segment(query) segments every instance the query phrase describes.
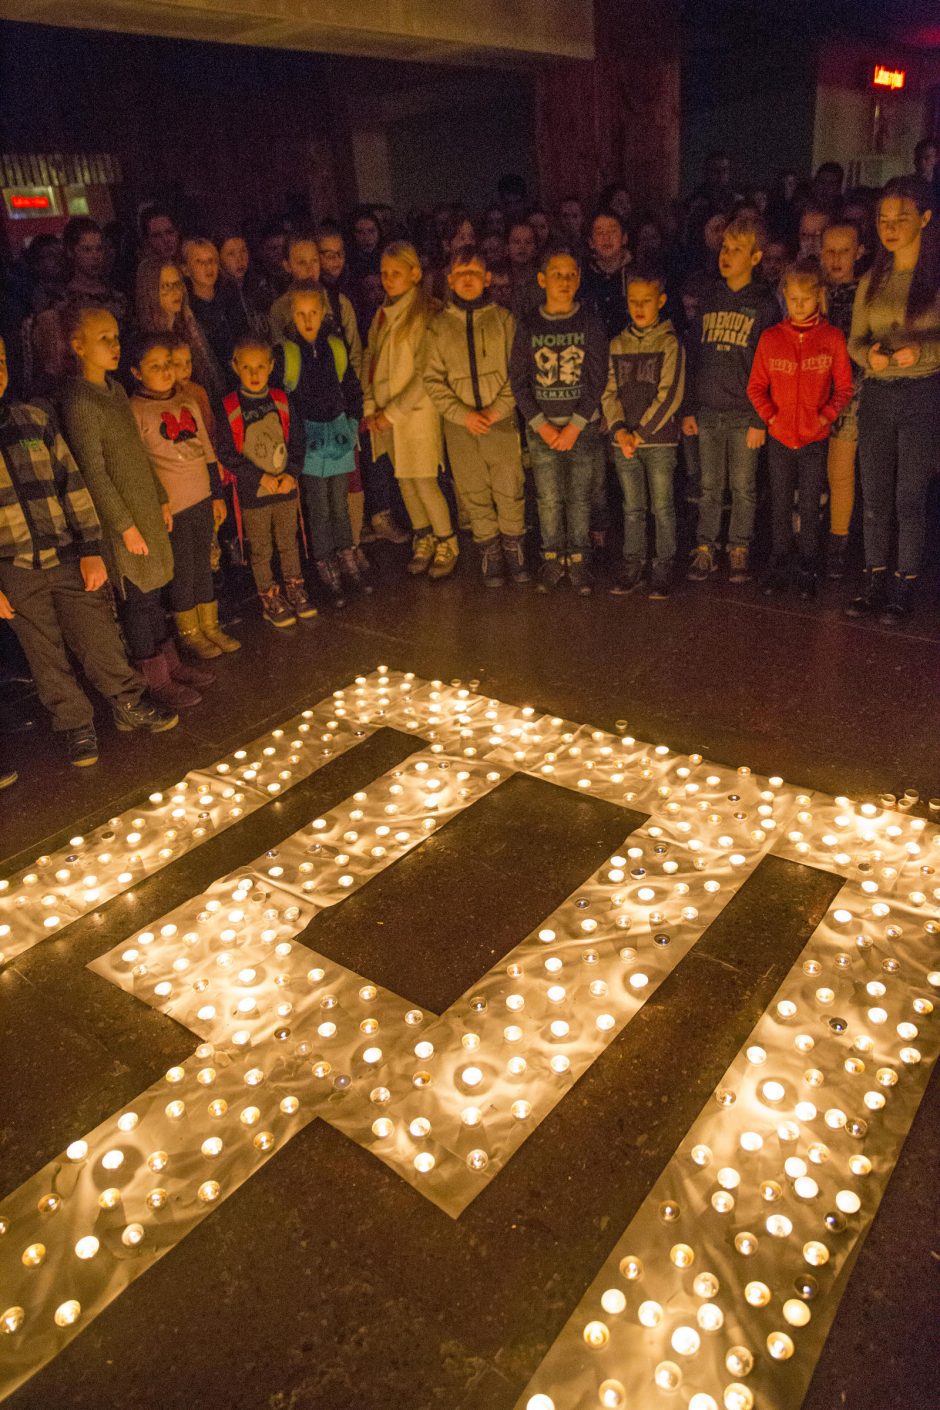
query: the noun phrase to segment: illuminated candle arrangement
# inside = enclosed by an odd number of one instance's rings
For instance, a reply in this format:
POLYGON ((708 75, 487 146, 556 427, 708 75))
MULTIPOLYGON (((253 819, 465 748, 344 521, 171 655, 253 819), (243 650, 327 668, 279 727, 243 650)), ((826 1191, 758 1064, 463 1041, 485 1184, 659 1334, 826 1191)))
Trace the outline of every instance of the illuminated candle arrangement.
MULTIPOLYGON (((6 1391, 19 1384, 311 1119, 322 1115, 456 1218, 690 949, 765 854, 775 853, 853 878, 791 977, 801 995, 782 995, 748 1042, 741 1077, 729 1072, 705 1134, 691 1135, 677 1158, 686 1180, 657 1195, 653 1212, 571 1327, 521 1403, 535 1410, 576 1403, 625 1406, 640 1381, 621 1364, 624 1326, 633 1326, 654 1359, 649 1394, 689 1385, 720 1344, 726 1378, 715 1390, 695 1388, 692 1410, 748 1410, 754 1386, 772 1384, 771 1405, 816 1359, 798 1355, 826 1325, 799 1291, 781 1301, 779 1271, 801 1238, 800 1269, 841 1265, 808 1213, 834 1202, 845 1250, 875 1207, 846 1177, 827 1188, 844 1140, 860 1159, 877 1131, 891 1136, 878 1152, 886 1177, 913 1112, 932 1051, 921 1036, 932 1002, 920 991, 909 1002, 908 932, 938 933, 937 830, 902 812, 808 793, 726 767, 483 697, 458 683, 425 682, 379 668, 265 740, 221 762, 212 775, 260 792, 311 761, 303 735, 317 730, 321 762, 383 724, 417 736, 428 746, 252 863, 131 935, 90 967, 185 1024, 203 1040, 195 1055, 33 1177, 3 1204, 0 1268, 9 1306, 0 1310, 0 1361, 6 1391), (516 771, 651 814, 612 857, 440 1018, 318 954, 300 939, 320 910, 344 899, 516 771), (847 1055, 853 983, 877 961, 881 977, 866 978, 865 1030, 847 1055), (849 1099, 818 1100, 825 1085, 862 1093, 864 1133, 849 1099), (782 1311, 758 1347, 753 1318, 775 1304, 782 1311), (903 970, 891 969, 878 947, 904 937, 903 970), (694 1295, 676 1322, 671 1277, 694 1295), (802 1024, 806 1004, 826 1020, 823 1035, 802 1024), (844 947, 817 960, 812 946, 844 947), (883 1043, 894 1027, 901 1050, 883 1043)), ((170 793, 153 808, 184 807, 170 793)))

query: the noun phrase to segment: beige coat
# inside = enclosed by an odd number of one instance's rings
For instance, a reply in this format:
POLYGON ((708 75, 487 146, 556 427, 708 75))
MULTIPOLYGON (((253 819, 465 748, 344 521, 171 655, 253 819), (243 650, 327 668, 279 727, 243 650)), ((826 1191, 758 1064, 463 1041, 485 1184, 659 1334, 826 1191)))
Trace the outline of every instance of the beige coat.
POLYGON ((396 478, 406 479, 436 476, 443 460, 441 424, 440 418, 425 389, 422 373, 423 346, 426 329, 422 319, 407 319, 418 292, 414 288, 395 303, 382 307, 374 318, 369 332, 363 378, 364 414, 367 418, 381 409, 392 424, 392 432, 371 432, 373 456, 388 454, 394 466, 396 478))

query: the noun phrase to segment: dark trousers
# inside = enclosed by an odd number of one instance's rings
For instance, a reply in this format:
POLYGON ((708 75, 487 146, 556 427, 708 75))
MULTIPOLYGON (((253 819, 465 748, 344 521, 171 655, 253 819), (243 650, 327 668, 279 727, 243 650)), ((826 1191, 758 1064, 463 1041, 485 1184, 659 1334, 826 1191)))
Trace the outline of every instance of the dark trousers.
POLYGON ((211 602, 214 598, 211 567, 211 553, 214 525, 211 499, 207 498, 174 515, 170 539, 174 560, 174 575, 167 592, 172 612, 185 612, 200 604, 211 602))
POLYGON ((890 556, 893 520, 896 513, 898 528, 897 572, 915 576, 921 569, 925 536, 927 494, 931 478, 940 463, 940 372, 926 378, 865 379, 861 387, 859 410, 859 454, 866 567, 886 568, 890 556))
POLYGON ((302 474, 301 479, 312 555, 315 560, 328 559, 335 552, 352 546, 352 534, 348 509, 348 495, 349 473, 324 477, 302 474))
POLYGON ((124 598, 118 601, 118 613, 128 649, 132 660, 139 661, 148 659, 156 655, 168 635, 165 612, 162 604, 161 589, 154 589, 144 592, 126 578, 123 583, 124 598))
POLYGON ((361 438, 359 450, 359 467, 364 495, 364 512, 367 521, 377 514, 389 511, 391 503, 391 482, 393 478, 393 470, 389 456, 383 455, 374 461, 370 436, 365 435, 361 438))
POLYGON ((252 571, 258 593, 266 592, 274 582, 272 559, 275 545, 278 553, 281 575, 285 582, 299 578, 301 571, 297 538, 298 532, 298 501, 296 493, 289 496, 275 495, 266 497, 266 502, 242 510, 244 530, 248 545, 252 571))
POLYGON ((139 701, 145 685, 125 657, 106 588, 87 593, 76 561, 45 569, 20 568, 9 562, 0 562, 0 589, 8 598, 15 614, 11 624, 29 663, 40 700, 52 716, 54 730, 64 731, 92 724, 93 707, 75 678, 67 652, 73 652, 86 676, 101 694, 114 703, 133 705, 139 701))
POLYGON ((800 565, 809 570, 815 568, 819 544, 820 501, 827 484, 827 440, 812 443, 799 449, 791 449, 769 436, 768 441, 768 466, 772 499, 772 551, 775 561, 782 562, 790 555, 793 537, 793 499, 796 490, 800 523, 798 543, 800 565))

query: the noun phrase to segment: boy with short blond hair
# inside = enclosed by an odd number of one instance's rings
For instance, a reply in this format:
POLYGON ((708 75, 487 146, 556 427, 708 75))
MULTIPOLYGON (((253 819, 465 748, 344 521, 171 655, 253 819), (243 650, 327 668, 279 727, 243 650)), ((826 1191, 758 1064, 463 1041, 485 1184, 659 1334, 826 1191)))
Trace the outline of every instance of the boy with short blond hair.
POLYGON ((624 508, 624 543, 622 567, 611 591, 615 596, 630 593, 640 584, 646 555, 647 503, 651 504, 655 526, 655 548, 649 596, 654 600, 668 597, 673 576, 676 541, 674 482, 679 436, 679 420, 685 385, 685 354, 671 322, 660 315, 666 300, 663 277, 655 272, 632 272, 627 279, 628 325, 611 342, 608 379, 601 407, 615 448, 615 466, 622 489, 624 508))
POLYGON ((750 579, 749 553, 754 531, 758 453, 766 438, 765 427, 748 399, 748 382, 759 337, 780 318, 775 295, 752 278, 768 241, 763 222, 746 214, 733 219, 726 228, 719 256, 720 278, 702 300, 702 308, 690 331, 683 435, 698 437, 702 476, 696 546, 688 576, 691 581, 705 581, 715 571, 725 489, 730 481, 732 506, 727 545, 731 583, 741 583, 750 579))
POLYGON ((484 585, 495 588, 503 585, 507 571, 514 583, 528 582, 524 551, 524 484, 518 431, 513 413, 515 404, 509 380, 509 359, 516 325, 510 313, 487 299, 490 276, 484 256, 473 246, 457 250, 451 258, 448 280, 450 300, 429 324, 425 345, 423 378, 428 395, 441 415, 451 469, 458 490, 469 515, 474 540, 480 551, 484 585))
POLYGON ((526 424, 537 493, 543 555, 538 590, 551 592, 567 574, 574 589, 583 596, 593 591, 588 562, 591 494, 603 453, 599 429, 599 406, 607 375, 608 339, 596 314, 577 300, 580 278, 577 262, 568 252, 545 253, 537 280, 544 293, 544 305, 518 323, 509 364, 511 388, 526 424))

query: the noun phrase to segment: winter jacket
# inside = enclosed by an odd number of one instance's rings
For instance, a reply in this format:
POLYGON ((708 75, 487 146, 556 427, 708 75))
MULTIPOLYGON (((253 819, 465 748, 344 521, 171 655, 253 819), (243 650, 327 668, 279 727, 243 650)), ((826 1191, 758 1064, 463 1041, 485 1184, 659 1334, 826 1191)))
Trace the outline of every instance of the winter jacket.
POLYGON ((364 413, 367 417, 382 409, 392 425, 392 432, 371 432, 374 457, 387 453, 392 460, 397 478, 416 478, 437 476, 443 453, 440 417, 426 390, 422 376, 423 348, 427 324, 421 316, 410 317, 418 291, 413 288, 394 303, 384 304, 376 313, 369 331, 363 378, 364 413))
MULTIPOLYGON (((333 286, 324 285, 330 307, 330 320, 346 344, 350 362, 357 377, 362 378, 363 351, 354 310, 349 298, 333 286)), ((290 293, 283 293, 272 305, 268 314, 272 339, 277 343, 288 337, 296 338, 294 327, 290 293)))
POLYGON ((498 421, 510 416, 515 404, 509 380, 509 360, 516 324, 511 314, 499 305, 483 303, 475 307, 452 301, 430 322, 424 348, 423 365, 424 384, 430 399, 445 420, 461 425, 470 411, 495 409, 498 421))
POLYGON ((748 395, 757 413, 774 439, 793 450, 828 438, 831 426, 853 395, 852 371, 843 334, 824 319, 820 318, 806 329, 799 329, 788 319, 765 331, 760 339, 748 385, 748 395), (819 426, 821 416, 827 425, 819 426))
POLYGON ((571 312, 563 315, 550 315, 543 309, 520 322, 515 335, 510 360, 510 381, 519 409, 530 427, 536 431, 547 419, 557 426, 570 422, 581 428, 596 417, 606 380, 608 363, 608 341, 602 324, 594 312, 582 304, 575 303, 571 312))
POLYGON ((652 326, 640 329, 630 325, 611 342, 607 385, 602 400, 602 409, 612 437, 622 428, 638 434, 642 444, 669 446, 678 445, 680 428, 679 422, 685 383, 685 353, 670 320, 659 320, 652 326))
POLYGON ((693 323, 687 344, 688 360, 684 414, 696 416, 710 412, 737 413, 751 426, 762 428, 748 397, 748 381, 758 341, 765 329, 778 322, 780 311, 772 292, 754 280, 737 292, 730 290, 724 280, 717 280, 703 300, 701 313, 693 323))

